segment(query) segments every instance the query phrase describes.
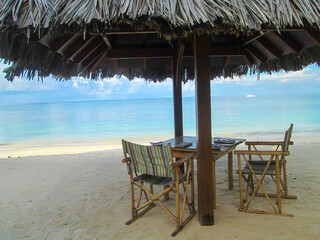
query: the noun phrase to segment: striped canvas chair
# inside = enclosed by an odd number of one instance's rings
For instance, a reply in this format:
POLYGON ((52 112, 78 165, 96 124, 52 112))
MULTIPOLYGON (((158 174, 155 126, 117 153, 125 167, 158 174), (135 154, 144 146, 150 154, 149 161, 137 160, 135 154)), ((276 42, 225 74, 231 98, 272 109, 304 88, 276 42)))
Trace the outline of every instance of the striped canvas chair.
POLYGON ((193 172, 194 168, 193 161, 195 154, 191 154, 188 156, 175 162, 173 160, 171 145, 161 146, 145 146, 122 140, 124 158, 122 162, 126 163, 130 178, 131 192, 131 204, 132 218, 125 224, 130 224, 155 206, 157 202, 173 219, 176 223, 176 230, 170 235, 175 236, 192 218, 196 214, 194 202, 194 181, 193 172), (159 199, 163 196, 171 191, 175 192, 175 212, 173 212, 159 199), (160 188, 164 191, 154 195, 153 185, 159 185, 168 186, 165 188, 160 188), (141 189, 138 200, 136 202, 134 191, 136 186, 141 189), (186 165, 186 173, 182 174, 180 170, 180 166, 185 163, 186 165), (186 207, 188 206, 189 214, 184 220, 186 207), (182 184, 183 193, 181 196, 179 188, 182 184), (141 203, 143 195, 146 199, 145 203, 141 203), (191 195, 188 199, 188 188, 190 188, 191 195), (150 188, 147 188, 145 184, 150 184, 150 188), (182 205, 180 208, 180 201, 182 201, 182 205))
POLYGON ((239 210, 247 212, 272 214, 288 216, 294 216, 291 214, 282 213, 281 198, 292 199, 296 199, 296 195, 288 195, 286 162, 286 156, 290 155, 289 149, 289 145, 293 145, 293 141, 290 141, 294 124, 291 124, 289 128, 285 133, 284 141, 271 141, 245 142, 248 147, 248 151, 234 151, 238 156, 238 167, 240 190, 240 198, 241 206, 239 210), (270 212, 261 210, 249 209, 250 206, 255 196, 266 197, 274 211, 270 212), (263 181, 266 176, 270 176, 273 181, 276 185, 276 194, 267 193, 262 185, 263 181), (275 147, 275 150, 270 151, 262 150, 258 150, 258 146, 270 146, 275 147), (245 195, 243 193, 243 188, 242 183, 243 179, 247 183, 245 195), (272 196, 276 198, 276 202, 277 208, 271 200, 272 196), (243 169, 241 165, 241 158, 246 163, 243 169), (259 189, 263 192, 258 193, 259 189), (256 160, 253 158, 255 157, 259 158, 256 160), (254 184, 254 180, 256 180, 256 185, 254 184), (249 193, 250 188, 251 192, 249 193))

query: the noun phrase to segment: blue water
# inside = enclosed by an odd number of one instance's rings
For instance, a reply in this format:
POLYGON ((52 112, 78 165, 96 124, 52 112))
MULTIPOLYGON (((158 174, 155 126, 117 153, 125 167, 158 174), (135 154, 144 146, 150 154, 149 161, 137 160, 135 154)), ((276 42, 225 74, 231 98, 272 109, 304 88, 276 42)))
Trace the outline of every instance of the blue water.
MULTIPOLYGON (((172 137, 174 134, 173 99, 149 99, 147 100, 130 100, 108 101, 80 102, 52 103, 23 104, 19 105, 0 105, 0 144, 10 143, 33 142, 93 142, 121 138, 131 138, 165 136, 172 137)), ((238 97, 212 97, 212 129, 213 135, 235 135, 269 132, 277 133, 282 132, 293 122, 295 131, 320 131, 320 95, 306 95, 304 96, 258 96, 254 98, 238 97)), ((183 98, 184 124, 184 135, 196 135, 195 98, 183 98)))

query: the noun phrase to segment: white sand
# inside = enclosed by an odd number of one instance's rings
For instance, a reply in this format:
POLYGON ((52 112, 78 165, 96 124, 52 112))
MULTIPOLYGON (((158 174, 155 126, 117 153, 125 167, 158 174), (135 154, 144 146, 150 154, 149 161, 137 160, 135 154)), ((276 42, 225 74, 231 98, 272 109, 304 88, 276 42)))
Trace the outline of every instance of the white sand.
MULTIPOLYGON (((175 222, 158 206, 136 221, 128 226, 124 224, 130 217, 130 205, 129 180, 125 165, 121 163, 122 155, 121 150, 113 150, 101 151, 110 148, 120 148, 119 144, 115 146, 101 144, 85 147, 85 144, 76 144, 72 146, 35 147, 31 150, 20 146, 0 146, 0 156, 7 158, 0 159, 0 239, 174 239, 169 236, 175 229, 175 222), (97 152, 63 155, 47 155, 54 154, 93 151, 97 152), (40 155, 44 153, 48 156, 41 156, 17 157, 29 155, 40 155)), ((291 147, 291 155, 288 159, 288 177, 290 194, 298 195, 298 200, 283 200, 283 211, 289 213, 293 213, 295 217, 286 217, 250 214, 238 212, 239 203, 238 180, 235 173, 235 189, 227 191, 227 162, 225 157, 217 161, 217 208, 214 212, 216 225, 208 227, 201 227, 196 217, 177 235, 176 239, 319 239, 320 229, 320 169, 319 165, 320 145, 319 137, 310 138, 306 137, 294 138, 295 145, 291 147)), ((257 206, 268 206, 266 200, 261 198, 257 206)), ((168 204, 173 205, 172 198, 168 204)), ((233 167, 236 171, 236 160, 233 167)), ((274 186, 269 182, 270 187, 274 186)))

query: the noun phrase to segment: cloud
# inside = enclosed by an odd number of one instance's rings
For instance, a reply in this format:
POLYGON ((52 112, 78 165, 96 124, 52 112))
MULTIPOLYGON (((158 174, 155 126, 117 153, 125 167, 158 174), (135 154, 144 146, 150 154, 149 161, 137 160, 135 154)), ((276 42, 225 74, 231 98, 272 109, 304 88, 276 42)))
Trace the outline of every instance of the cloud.
POLYGON ((195 86, 194 81, 190 81, 186 82, 184 85, 183 83, 182 90, 183 91, 193 91, 195 90, 195 86))
MULTIPOLYGON (((105 78, 101 81, 103 82, 109 85, 114 86, 121 85, 124 83, 121 81, 125 80, 129 80, 127 78, 122 76, 121 78, 120 76, 120 78, 115 76, 111 78, 105 78)), ((100 82, 100 81, 96 81, 99 82, 100 82)))
POLYGON ((87 80, 83 80, 79 79, 81 80, 75 79, 70 80, 73 82, 72 86, 77 89, 84 90, 84 91, 89 89, 90 87, 90 85, 88 81, 87 80))
POLYGON ((129 81, 129 87, 128 87, 126 92, 130 94, 135 93, 139 90, 146 85, 146 83, 144 79, 140 78, 135 78, 131 81, 129 81))
POLYGON ((212 81, 213 84, 218 84, 231 83, 231 82, 242 85, 253 85, 260 82, 267 82, 274 81, 282 83, 285 83, 295 81, 316 80, 320 80, 319 76, 320 72, 319 68, 311 69, 311 67, 307 67, 302 70, 298 71, 293 71, 289 72, 281 71, 270 75, 263 72, 260 76, 260 80, 258 80, 257 74, 249 76, 236 77, 232 78, 217 78, 212 81))

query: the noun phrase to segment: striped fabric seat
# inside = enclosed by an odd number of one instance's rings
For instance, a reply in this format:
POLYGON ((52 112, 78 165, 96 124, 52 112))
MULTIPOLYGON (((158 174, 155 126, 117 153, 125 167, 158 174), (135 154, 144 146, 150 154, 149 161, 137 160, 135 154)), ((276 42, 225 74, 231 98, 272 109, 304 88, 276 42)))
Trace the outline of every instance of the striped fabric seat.
POLYGON ((137 144, 132 143, 124 140, 122 140, 123 149, 124 153, 129 155, 131 159, 131 163, 128 166, 130 171, 134 171, 138 173, 161 177, 167 177, 171 178, 174 176, 169 166, 171 163, 172 158, 173 160, 172 154, 171 145, 161 146, 145 146, 137 144))
MULTIPOLYGON (((175 181, 174 180, 172 177, 162 177, 154 176, 146 174, 142 174, 138 176, 137 175, 137 180, 138 179, 145 182, 149 184, 158 185, 170 185, 174 184, 175 181)), ((187 174, 182 174, 182 179, 185 181, 187 177, 187 174)), ((181 183, 181 180, 180 181, 181 183)))

